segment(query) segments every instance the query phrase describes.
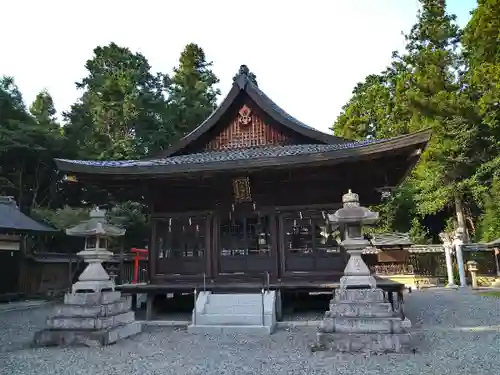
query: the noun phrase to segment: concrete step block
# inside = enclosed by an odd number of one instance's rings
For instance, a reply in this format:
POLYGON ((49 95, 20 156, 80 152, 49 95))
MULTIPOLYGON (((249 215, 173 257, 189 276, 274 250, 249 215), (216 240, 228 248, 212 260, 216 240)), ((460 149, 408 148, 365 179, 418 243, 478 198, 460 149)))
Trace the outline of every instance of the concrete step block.
POLYGON ((118 315, 104 317, 100 316, 94 317, 55 317, 47 319, 47 327, 50 329, 73 330, 105 330, 117 325, 129 324, 135 321, 135 314, 132 310, 118 315))
POLYGON ((368 352, 381 353, 394 352, 399 353, 404 351, 408 346, 411 340, 411 336, 409 333, 391 334, 382 334, 384 333, 372 334, 334 333, 326 333, 318 332, 318 343, 331 350, 342 352, 368 352))
MULTIPOLYGON (((263 319, 261 314, 201 314, 196 316, 196 325, 215 325, 219 326, 232 325, 257 325, 255 326, 262 325, 263 319)), ((265 314, 264 317, 264 325, 273 325, 273 319, 271 314, 265 314)))
MULTIPOLYGON (((253 305, 262 303, 262 294, 248 294, 234 294, 236 295, 228 294, 210 294, 208 297, 208 304, 213 305, 227 306, 240 305, 253 305)), ((264 300, 269 296, 270 295, 265 295, 264 300)))
POLYGON ((274 327, 270 326, 240 325, 226 325, 222 326, 204 325, 188 325, 188 333, 199 334, 235 334, 256 335, 261 336, 270 334, 274 332, 274 327))
MULTIPOLYGON (((262 304, 254 305, 256 304, 236 305, 231 306, 212 304, 206 304, 205 308, 203 313, 208 314, 237 314, 235 315, 244 314, 242 315, 249 314, 262 314, 262 304)), ((263 311, 266 312, 266 310, 263 311)))

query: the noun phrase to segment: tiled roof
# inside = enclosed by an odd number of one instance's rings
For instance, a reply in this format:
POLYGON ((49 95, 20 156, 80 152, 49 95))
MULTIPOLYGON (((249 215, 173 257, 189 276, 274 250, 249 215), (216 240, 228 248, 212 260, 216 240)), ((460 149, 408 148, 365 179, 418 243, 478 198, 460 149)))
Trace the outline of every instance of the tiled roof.
POLYGON ((413 245, 413 241, 410 238, 408 233, 401 233, 395 232, 393 233, 378 233, 373 235, 371 241, 374 247, 380 247, 403 246, 409 246, 413 245))
POLYGON ((219 151, 214 151, 169 157, 139 160, 113 161, 92 161, 78 160, 56 159, 59 161, 72 164, 106 167, 146 167, 166 165, 201 164, 215 162, 253 160, 263 158, 270 158, 288 156, 308 155, 345 149, 353 149, 371 144, 382 142, 384 140, 365 140, 355 142, 323 145, 325 144, 311 144, 276 146, 267 146, 219 151))
POLYGON ((28 231, 49 232, 56 230, 38 222, 21 212, 12 198, 0 196, 0 231, 28 231))

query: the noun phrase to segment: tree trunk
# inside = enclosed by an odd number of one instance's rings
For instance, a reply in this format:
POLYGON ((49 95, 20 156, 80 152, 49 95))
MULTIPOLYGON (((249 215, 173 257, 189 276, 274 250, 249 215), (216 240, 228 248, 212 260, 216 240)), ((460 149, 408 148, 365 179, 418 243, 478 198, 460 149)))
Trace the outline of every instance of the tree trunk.
POLYGON ((466 220, 466 219, 463 206, 462 198, 457 194, 456 196, 455 194, 455 205, 457 220, 458 226, 459 228, 463 228, 465 237, 463 241, 468 242, 469 238, 469 234, 467 229, 466 220))

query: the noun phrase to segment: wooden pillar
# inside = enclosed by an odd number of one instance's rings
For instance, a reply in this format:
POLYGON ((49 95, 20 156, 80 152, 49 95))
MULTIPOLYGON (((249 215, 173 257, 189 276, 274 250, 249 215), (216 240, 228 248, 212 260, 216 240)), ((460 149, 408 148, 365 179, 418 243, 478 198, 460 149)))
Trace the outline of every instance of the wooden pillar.
POLYGON ((280 266, 279 245, 279 235, 277 219, 277 214, 273 213, 269 215, 270 219, 269 223, 270 227, 271 237, 271 255, 273 259, 273 263, 274 267, 271 273, 271 280, 276 281, 280 276, 280 266))
POLYGON ((281 289, 277 289, 276 294, 276 319, 280 322, 283 318, 282 299, 282 296, 281 289))
POLYGON ((156 267, 158 258, 157 239, 157 223, 158 223, 157 219, 151 219, 151 234, 149 246, 148 261, 148 278, 147 282, 151 284, 152 277, 153 279, 157 272, 156 267))
POLYGON ((147 321, 151 321, 153 317, 153 303, 155 295, 156 294, 150 293, 147 294, 146 309, 146 315, 145 320, 147 321))
POLYGON ((212 257, 213 251, 213 234, 211 230, 212 224, 213 219, 211 215, 207 215, 205 218, 205 250, 204 257, 206 265, 205 266, 206 282, 213 278, 213 255, 212 257))

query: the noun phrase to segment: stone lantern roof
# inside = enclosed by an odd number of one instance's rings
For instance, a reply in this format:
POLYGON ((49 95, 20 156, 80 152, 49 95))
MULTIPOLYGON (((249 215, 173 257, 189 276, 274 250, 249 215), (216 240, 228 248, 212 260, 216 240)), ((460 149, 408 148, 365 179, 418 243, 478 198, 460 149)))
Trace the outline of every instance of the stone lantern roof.
POLYGON ((376 223, 379 219, 379 215, 377 212, 373 212, 366 207, 360 206, 358 194, 354 193, 349 189, 348 193, 344 194, 342 198, 343 208, 339 209, 333 214, 329 214, 329 219, 332 223, 343 224, 352 223, 350 224, 358 223, 361 225, 368 225, 376 223))
POLYGON ((127 230, 107 223, 105 217, 106 211, 95 208, 90 213, 90 219, 83 222, 71 228, 66 229, 66 234, 70 236, 91 237, 91 236, 114 237, 123 236, 127 230))

